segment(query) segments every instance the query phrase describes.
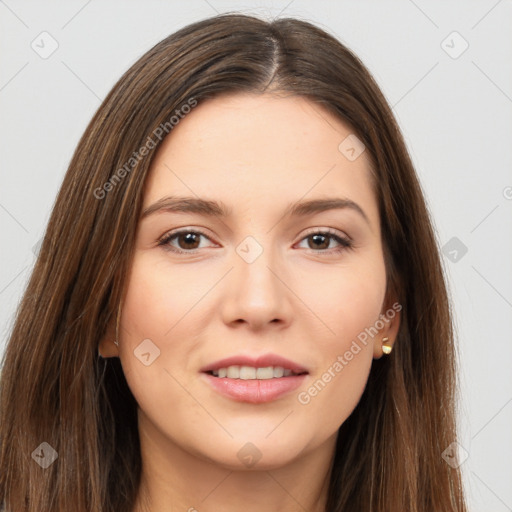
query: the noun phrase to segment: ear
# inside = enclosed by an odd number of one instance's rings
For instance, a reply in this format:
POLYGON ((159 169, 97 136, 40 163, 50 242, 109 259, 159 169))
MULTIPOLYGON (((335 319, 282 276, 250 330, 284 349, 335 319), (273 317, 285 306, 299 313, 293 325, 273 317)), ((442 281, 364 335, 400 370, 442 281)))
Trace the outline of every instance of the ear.
POLYGON ((379 332, 375 335, 373 351, 374 359, 380 359, 384 353, 382 349, 383 338, 388 338, 386 345, 393 348, 398 334, 403 306, 399 303, 395 294, 391 294, 384 302, 382 310, 379 319, 376 323, 379 328, 379 332))
POLYGON ((100 356, 104 358, 111 357, 118 357, 119 355, 118 347, 113 343, 116 339, 116 320, 114 316, 107 326, 107 328, 105 332, 101 338, 98 345, 98 351, 100 356))

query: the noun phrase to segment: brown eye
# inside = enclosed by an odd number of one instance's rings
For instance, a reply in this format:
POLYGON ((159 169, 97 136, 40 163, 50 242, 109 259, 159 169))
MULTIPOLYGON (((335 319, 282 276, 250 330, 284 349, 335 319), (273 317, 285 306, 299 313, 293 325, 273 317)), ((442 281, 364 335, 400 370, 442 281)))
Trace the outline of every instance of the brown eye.
POLYGON ((311 232, 302 239, 300 243, 307 241, 307 247, 303 248, 310 249, 313 253, 326 254, 338 253, 344 250, 353 248, 353 244, 351 240, 335 232, 333 232, 329 229, 320 231, 315 231, 311 232), (333 241, 334 245, 330 247, 330 246, 333 241))
POLYGON ((184 249, 194 249, 198 248, 200 241, 200 234, 192 232, 183 234, 184 233, 176 234, 176 240, 177 238, 179 248, 184 249))
POLYGON ((329 246, 330 240, 332 237, 331 235, 319 234, 315 234, 307 237, 308 241, 312 241, 314 243, 308 243, 308 246, 312 249, 327 249, 329 246))
POLYGON ((171 233, 165 236, 157 244, 172 252, 181 253, 193 253, 200 248, 201 241, 201 237, 208 240, 210 239, 203 232, 188 230, 182 230, 177 232, 171 233))

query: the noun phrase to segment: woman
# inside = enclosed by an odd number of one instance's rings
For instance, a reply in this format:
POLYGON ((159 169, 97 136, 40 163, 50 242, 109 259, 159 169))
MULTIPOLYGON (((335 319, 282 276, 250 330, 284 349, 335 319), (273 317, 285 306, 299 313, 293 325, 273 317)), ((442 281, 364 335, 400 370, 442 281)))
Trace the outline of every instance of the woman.
POLYGON ((186 27, 157 44, 125 73, 104 101, 79 142, 55 204, 41 250, 18 313, 3 363, 0 412, 0 501, 8 511, 72 510, 81 511, 245 510, 376 511, 466 511, 458 465, 446 463, 442 453, 456 441, 454 344, 448 299, 437 246, 421 189, 400 133, 382 93, 362 63, 337 40, 309 23, 289 18, 268 22, 247 15, 217 15, 186 27))

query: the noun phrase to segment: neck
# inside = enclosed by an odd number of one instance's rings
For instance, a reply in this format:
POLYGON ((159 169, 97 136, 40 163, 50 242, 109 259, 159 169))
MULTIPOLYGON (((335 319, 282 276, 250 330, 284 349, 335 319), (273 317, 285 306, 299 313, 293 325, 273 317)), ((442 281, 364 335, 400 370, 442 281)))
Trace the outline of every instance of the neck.
POLYGON ((167 512, 174 510, 189 512, 227 512, 243 510, 247 512, 301 512, 305 510, 312 512, 325 512, 332 457, 335 445, 335 438, 330 438, 322 445, 283 466, 257 469, 257 463, 253 468, 242 470, 221 466, 203 458, 198 454, 192 454, 174 443, 152 426, 139 427, 142 462, 142 477, 134 512, 167 512))

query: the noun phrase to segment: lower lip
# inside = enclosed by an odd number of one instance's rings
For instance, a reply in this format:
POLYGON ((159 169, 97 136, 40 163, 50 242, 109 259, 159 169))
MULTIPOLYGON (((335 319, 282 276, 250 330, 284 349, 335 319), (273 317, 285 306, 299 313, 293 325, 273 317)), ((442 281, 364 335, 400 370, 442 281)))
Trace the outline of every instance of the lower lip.
POLYGON ((252 403, 256 404, 269 402, 277 399, 297 389, 303 382, 307 374, 277 378, 260 380, 254 379, 248 380, 224 378, 215 377, 209 374, 204 373, 207 382, 219 393, 236 401, 252 403))

